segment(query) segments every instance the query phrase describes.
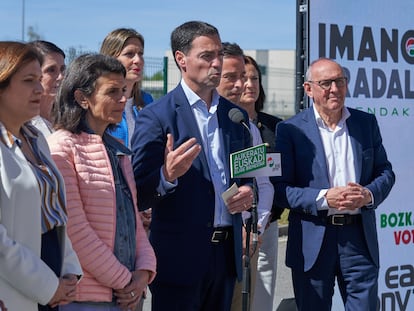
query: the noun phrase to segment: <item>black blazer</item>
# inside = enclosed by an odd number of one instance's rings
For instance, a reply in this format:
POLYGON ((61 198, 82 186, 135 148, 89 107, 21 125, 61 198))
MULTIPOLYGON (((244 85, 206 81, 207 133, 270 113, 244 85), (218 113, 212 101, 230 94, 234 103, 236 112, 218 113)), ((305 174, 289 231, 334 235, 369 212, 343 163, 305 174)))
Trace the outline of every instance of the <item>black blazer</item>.
MULTIPOLYGON (((276 132, 276 127, 278 123, 282 121, 282 119, 272 115, 262 112, 258 112, 257 116, 257 120, 255 122, 260 132, 263 142, 268 144, 268 147, 266 148, 266 152, 271 153, 275 152, 276 132)), ((277 221, 275 220, 279 219, 285 208, 278 206, 276 200, 276 196, 273 197, 273 202, 271 211, 270 222, 277 221)), ((273 182, 274 178, 270 177, 270 181, 273 182)))

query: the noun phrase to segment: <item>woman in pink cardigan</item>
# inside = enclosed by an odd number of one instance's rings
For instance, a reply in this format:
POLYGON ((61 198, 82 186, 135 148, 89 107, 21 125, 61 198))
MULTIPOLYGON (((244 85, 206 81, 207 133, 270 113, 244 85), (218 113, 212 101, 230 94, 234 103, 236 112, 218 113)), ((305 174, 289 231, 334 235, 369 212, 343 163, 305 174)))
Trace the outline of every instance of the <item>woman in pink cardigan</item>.
POLYGON ((145 294, 146 287, 155 278, 156 258, 149 242, 137 209, 137 196, 131 165, 129 161, 130 150, 106 132, 107 128, 120 122, 126 101, 125 94, 125 68, 118 60, 107 56, 95 54, 86 54, 73 61, 66 73, 52 111, 52 117, 57 131, 48 137, 49 146, 53 157, 64 178, 67 190, 68 232, 85 274, 77 287, 75 302, 60 308, 65 311, 80 310, 84 311, 101 310, 135 310, 140 300, 145 294))

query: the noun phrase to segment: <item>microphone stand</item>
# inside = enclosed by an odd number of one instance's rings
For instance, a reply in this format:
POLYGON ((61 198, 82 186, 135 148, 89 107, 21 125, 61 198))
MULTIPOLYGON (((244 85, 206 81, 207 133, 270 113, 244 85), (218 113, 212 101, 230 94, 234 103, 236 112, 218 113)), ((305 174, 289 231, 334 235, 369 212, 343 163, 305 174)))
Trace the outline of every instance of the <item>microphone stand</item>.
POLYGON ((258 230, 258 216, 257 205, 258 201, 257 197, 258 195, 257 182, 255 177, 253 177, 253 198, 251 210, 252 230, 252 235, 253 233, 252 240, 252 247, 253 245, 252 252, 254 253, 256 252, 258 244, 258 235, 259 237, 258 230))
POLYGON ((251 281, 251 271, 250 248, 250 237, 252 233, 252 254, 256 253, 258 242, 258 229, 257 225, 258 221, 257 204, 257 185, 256 178, 253 177, 253 199, 252 206, 250 210, 251 216, 247 219, 245 227, 246 233, 246 239, 245 243, 246 247, 246 253, 244 256, 244 262, 242 284, 242 311, 250 311, 250 303, 251 281))
MULTIPOLYGON (((246 247, 246 253, 244 256, 244 262, 242 284, 242 311, 250 311, 250 303, 251 281, 251 271, 250 248, 250 236, 252 233, 252 251, 253 255, 256 252, 258 243, 258 223, 257 200, 257 184, 256 179, 257 178, 253 177, 253 183, 252 187, 253 197, 252 205, 250 210, 251 216, 247 219, 245 227, 246 233, 246 239, 245 243, 246 247)), ((251 144, 253 147, 253 136, 248 126, 243 119, 240 123, 246 128, 250 135, 251 144)))
MULTIPOLYGON (((258 195, 257 182, 255 177, 253 177, 253 183, 252 187, 253 197, 252 205, 250 210, 251 214, 251 224, 253 237, 252 238, 253 249, 253 253, 256 251, 258 243, 258 220, 257 201, 258 203, 257 197, 258 195)), ((251 146, 252 145, 253 147, 253 137, 252 133, 250 129, 244 120, 241 120, 240 123, 246 128, 250 135, 251 146)))
MULTIPOLYGON (((258 243, 258 228, 257 221, 258 223, 257 202, 257 185, 256 180, 257 179, 253 178, 253 184, 252 188, 253 194, 253 200, 252 205, 250 210, 251 216, 246 222, 245 226, 246 234, 246 239, 245 243, 246 247, 246 253, 243 258, 244 259, 242 283, 242 311, 248 311, 250 308, 249 296, 250 296, 251 277, 250 252, 250 235, 252 231, 252 247, 253 253, 256 251, 258 243)), ((250 136, 250 140, 252 147, 254 142, 252 133, 241 110, 237 108, 231 108, 228 114, 230 120, 235 123, 240 124, 247 129, 250 136)))
POLYGON ((243 260, 244 258, 242 285, 242 310, 244 311, 248 311, 250 308, 250 297, 251 277, 250 254, 249 255, 250 241, 250 235, 252 222, 252 218, 251 217, 247 219, 245 227, 246 233, 246 239, 245 243, 246 247, 246 255, 245 253, 243 260))

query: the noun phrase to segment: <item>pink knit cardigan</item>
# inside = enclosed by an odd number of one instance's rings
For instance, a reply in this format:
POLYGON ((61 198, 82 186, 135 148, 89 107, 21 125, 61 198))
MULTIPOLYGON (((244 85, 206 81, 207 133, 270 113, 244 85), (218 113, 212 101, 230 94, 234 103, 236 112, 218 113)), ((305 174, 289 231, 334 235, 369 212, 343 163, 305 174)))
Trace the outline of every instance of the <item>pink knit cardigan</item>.
MULTIPOLYGON (((63 130, 59 130, 48 137, 48 141, 53 158, 65 181, 67 195, 68 233, 81 264, 84 274, 77 288, 76 301, 94 301, 99 302, 112 301, 112 289, 122 289, 130 282, 131 272, 117 260, 113 253, 115 237, 116 217, 115 189, 113 173, 105 147, 100 136, 92 134, 82 133, 78 135, 63 130)), ((126 156, 121 156, 120 163, 133 197, 136 217, 136 270, 147 270, 151 272, 150 282, 154 279, 156 268, 156 258, 152 247, 149 242, 137 209, 137 194, 130 159, 126 156)))

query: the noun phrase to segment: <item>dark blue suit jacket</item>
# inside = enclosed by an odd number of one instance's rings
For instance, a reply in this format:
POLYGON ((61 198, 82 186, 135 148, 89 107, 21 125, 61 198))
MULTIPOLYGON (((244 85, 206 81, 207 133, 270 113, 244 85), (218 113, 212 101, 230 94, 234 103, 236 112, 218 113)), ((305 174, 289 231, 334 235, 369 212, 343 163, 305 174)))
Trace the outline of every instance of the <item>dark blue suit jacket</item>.
MULTIPOLYGON (((211 234, 214 222, 215 199, 213 186, 204 149, 200 152, 199 156, 194 160, 188 172, 178 179, 178 184, 173 192, 162 195, 156 191, 160 181, 160 169, 163 164, 167 133, 171 133, 174 138, 174 149, 193 136, 202 146, 202 141, 196 121, 191 108, 180 85, 158 101, 145 107, 138 118, 132 143, 134 172, 138 191, 138 205, 140 210, 152 208, 152 216, 150 240, 154 248, 157 258, 157 280, 179 284, 190 284, 200 279, 208 265, 211 243, 211 234)), ((250 135, 240 124, 233 123, 228 116, 229 110, 237 106, 221 97, 217 110, 219 126, 223 140, 226 157, 226 166, 229 170, 229 154, 246 148, 250 145, 250 135)), ((241 278, 242 272, 241 214, 232 215, 234 232, 235 248, 235 264, 238 277, 241 278)), ((235 181, 240 185, 251 180, 229 180, 229 186, 235 181)))
MULTIPOLYGON (((276 150, 281 153, 282 169, 282 177, 278 177, 275 186, 276 202, 284 207, 290 208, 289 219, 289 236, 287 248, 286 262, 287 266, 306 271, 312 268, 319 254, 325 231, 325 225, 315 217, 306 217, 310 215, 318 216, 322 212, 317 212, 316 199, 321 189, 326 189, 330 188, 327 166, 324 150, 312 107, 287 120, 278 124, 276 139, 276 150)), ((348 108, 351 115, 346 121, 354 153, 356 176, 356 182, 366 187, 373 193, 374 203, 371 207, 363 207, 361 210, 364 232, 370 255, 377 266, 379 265, 379 255, 376 226, 375 208, 387 197, 395 181, 395 176, 383 146, 379 128, 375 116, 358 110, 348 108)))

